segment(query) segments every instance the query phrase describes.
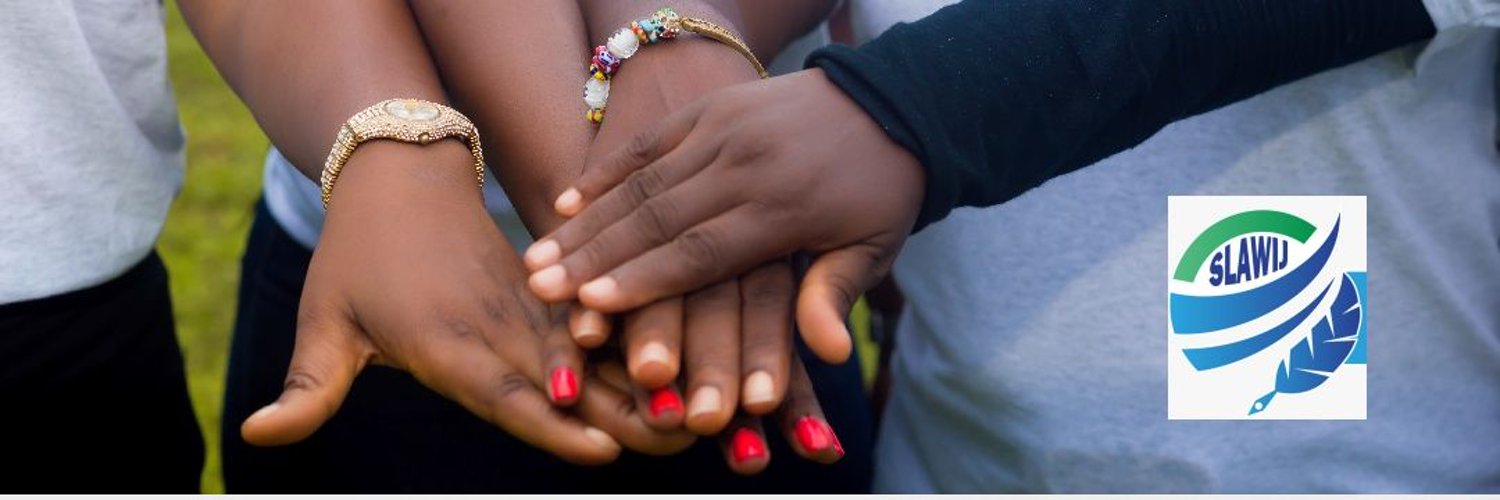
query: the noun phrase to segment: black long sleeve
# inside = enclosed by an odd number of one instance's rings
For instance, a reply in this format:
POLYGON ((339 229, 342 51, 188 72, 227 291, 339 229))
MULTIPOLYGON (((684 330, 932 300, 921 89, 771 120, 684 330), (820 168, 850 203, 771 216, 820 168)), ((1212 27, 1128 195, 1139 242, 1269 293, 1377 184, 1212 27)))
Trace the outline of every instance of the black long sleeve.
POLYGON ((819 67, 875 119, 895 141, 914 153, 926 170, 926 196, 916 229, 942 218, 957 206, 994 206, 1042 183, 1141 143, 1171 122, 1233 103, 1291 81, 1432 36, 1435 29, 1420 0, 966 0, 916 22, 896 26, 857 50, 833 45, 809 55, 807 65, 819 67))

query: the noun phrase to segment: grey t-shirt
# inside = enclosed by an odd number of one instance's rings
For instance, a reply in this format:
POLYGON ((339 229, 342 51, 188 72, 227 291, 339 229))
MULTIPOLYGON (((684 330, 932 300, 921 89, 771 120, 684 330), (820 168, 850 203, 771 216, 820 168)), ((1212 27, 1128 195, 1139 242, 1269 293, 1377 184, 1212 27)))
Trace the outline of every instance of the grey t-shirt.
MULTIPOLYGON (((959 210, 910 239, 894 271, 909 300, 898 333, 893 392, 878 441, 876 489, 893 492, 1325 492, 1329 491, 1434 492, 1500 491, 1500 161, 1495 146, 1494 76, 1500 39, 1500 2, 1492 0, 1427 0, 1441 33, 1433 42, 1395 50, 1347 67, 1325 72, 1226 108, 1172 125, 1141 146, 1049 183, 999 207, 959 210), (1368 196, 1369 331, 1367 421, 1170 421, 1167 417, 1167 196, 1198 195, 1340 194, 1368 196)), ((942 1, 857 0, 856 33, 875 34, 897 20, 919 18, 942 1)))
POLYGON ((0 18, 0 88, 5 113, 0 113, 0 258, 0 304, 50 296, 99 284, 123 273, 151 252, 182 178, 184 141, 167 72, 162 6, 159 0, 45 0, 7 2, 0 18))

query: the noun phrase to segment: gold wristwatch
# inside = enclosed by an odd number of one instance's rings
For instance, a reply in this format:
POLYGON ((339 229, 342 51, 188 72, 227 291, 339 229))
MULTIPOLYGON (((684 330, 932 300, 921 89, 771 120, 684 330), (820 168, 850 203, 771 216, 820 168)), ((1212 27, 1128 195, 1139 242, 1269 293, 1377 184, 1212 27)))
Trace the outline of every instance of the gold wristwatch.
POLYGON ((343 124, 322 169, 320 181, 323 206, 326 211, 330 202, 334 185, 341 171, 358 146, 365 141, 376 139, 386 139, 418 144, 427 144, 449 138, 459 138, 467 143, 475 161, 474 166, 476 179, 482 191, 485 165, 478 130, 467 117, 448 106, 419 99, 390 99, 374 104, 357 113, 343 124))

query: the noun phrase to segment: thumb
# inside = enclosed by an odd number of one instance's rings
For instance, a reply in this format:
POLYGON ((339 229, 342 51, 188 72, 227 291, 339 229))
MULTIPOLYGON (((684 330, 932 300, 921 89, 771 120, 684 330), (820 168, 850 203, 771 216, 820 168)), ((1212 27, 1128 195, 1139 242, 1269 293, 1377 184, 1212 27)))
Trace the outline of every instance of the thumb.
POLYGON ((815 259, 804 276, 797 301, 796 315, 798 327, 807 346, 822 360, 829 363, 841 363, 847 360, 851 351, 852 340, 846 325, 846 319, 855 302, 865 291, 878 283, 889 264, 881 257, 884 253, 868 245, 841 248, 822 254, 815 259))
POLYGON ((362 340, 360 330, 342 315, 334 314, 315 321, 304 316, 300 320, 293 353, 283 391, 278 400, 260 409, 245 420, 241 427, 241 435, 246 442, 260 446, 279 446, 299 442, 312 434, 338 410, 348 392, 356 375, 362 370, 371 351, 362 340))

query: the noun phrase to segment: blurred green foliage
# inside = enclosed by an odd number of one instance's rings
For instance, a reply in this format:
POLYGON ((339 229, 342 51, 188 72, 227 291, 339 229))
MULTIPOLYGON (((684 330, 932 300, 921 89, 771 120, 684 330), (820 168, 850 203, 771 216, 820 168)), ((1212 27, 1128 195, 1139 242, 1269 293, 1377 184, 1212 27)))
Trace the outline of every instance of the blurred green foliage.
POLYGON ((179 341, 184 352, 192 399, 207 443, 207 463, 202 475, 204 493, 223 493, 219 448, 220 418, 227 357, 239 282, 239 263, 252 217, 253 203, 260 190, 261 162, 269 144, 245 107, 229 89, 184 24, 174 2, 170 2, 167 35, 171 75, 179 101, 179 112, 188 137, 186 182, 169 215, 159 248, 169 268, 179 341))

